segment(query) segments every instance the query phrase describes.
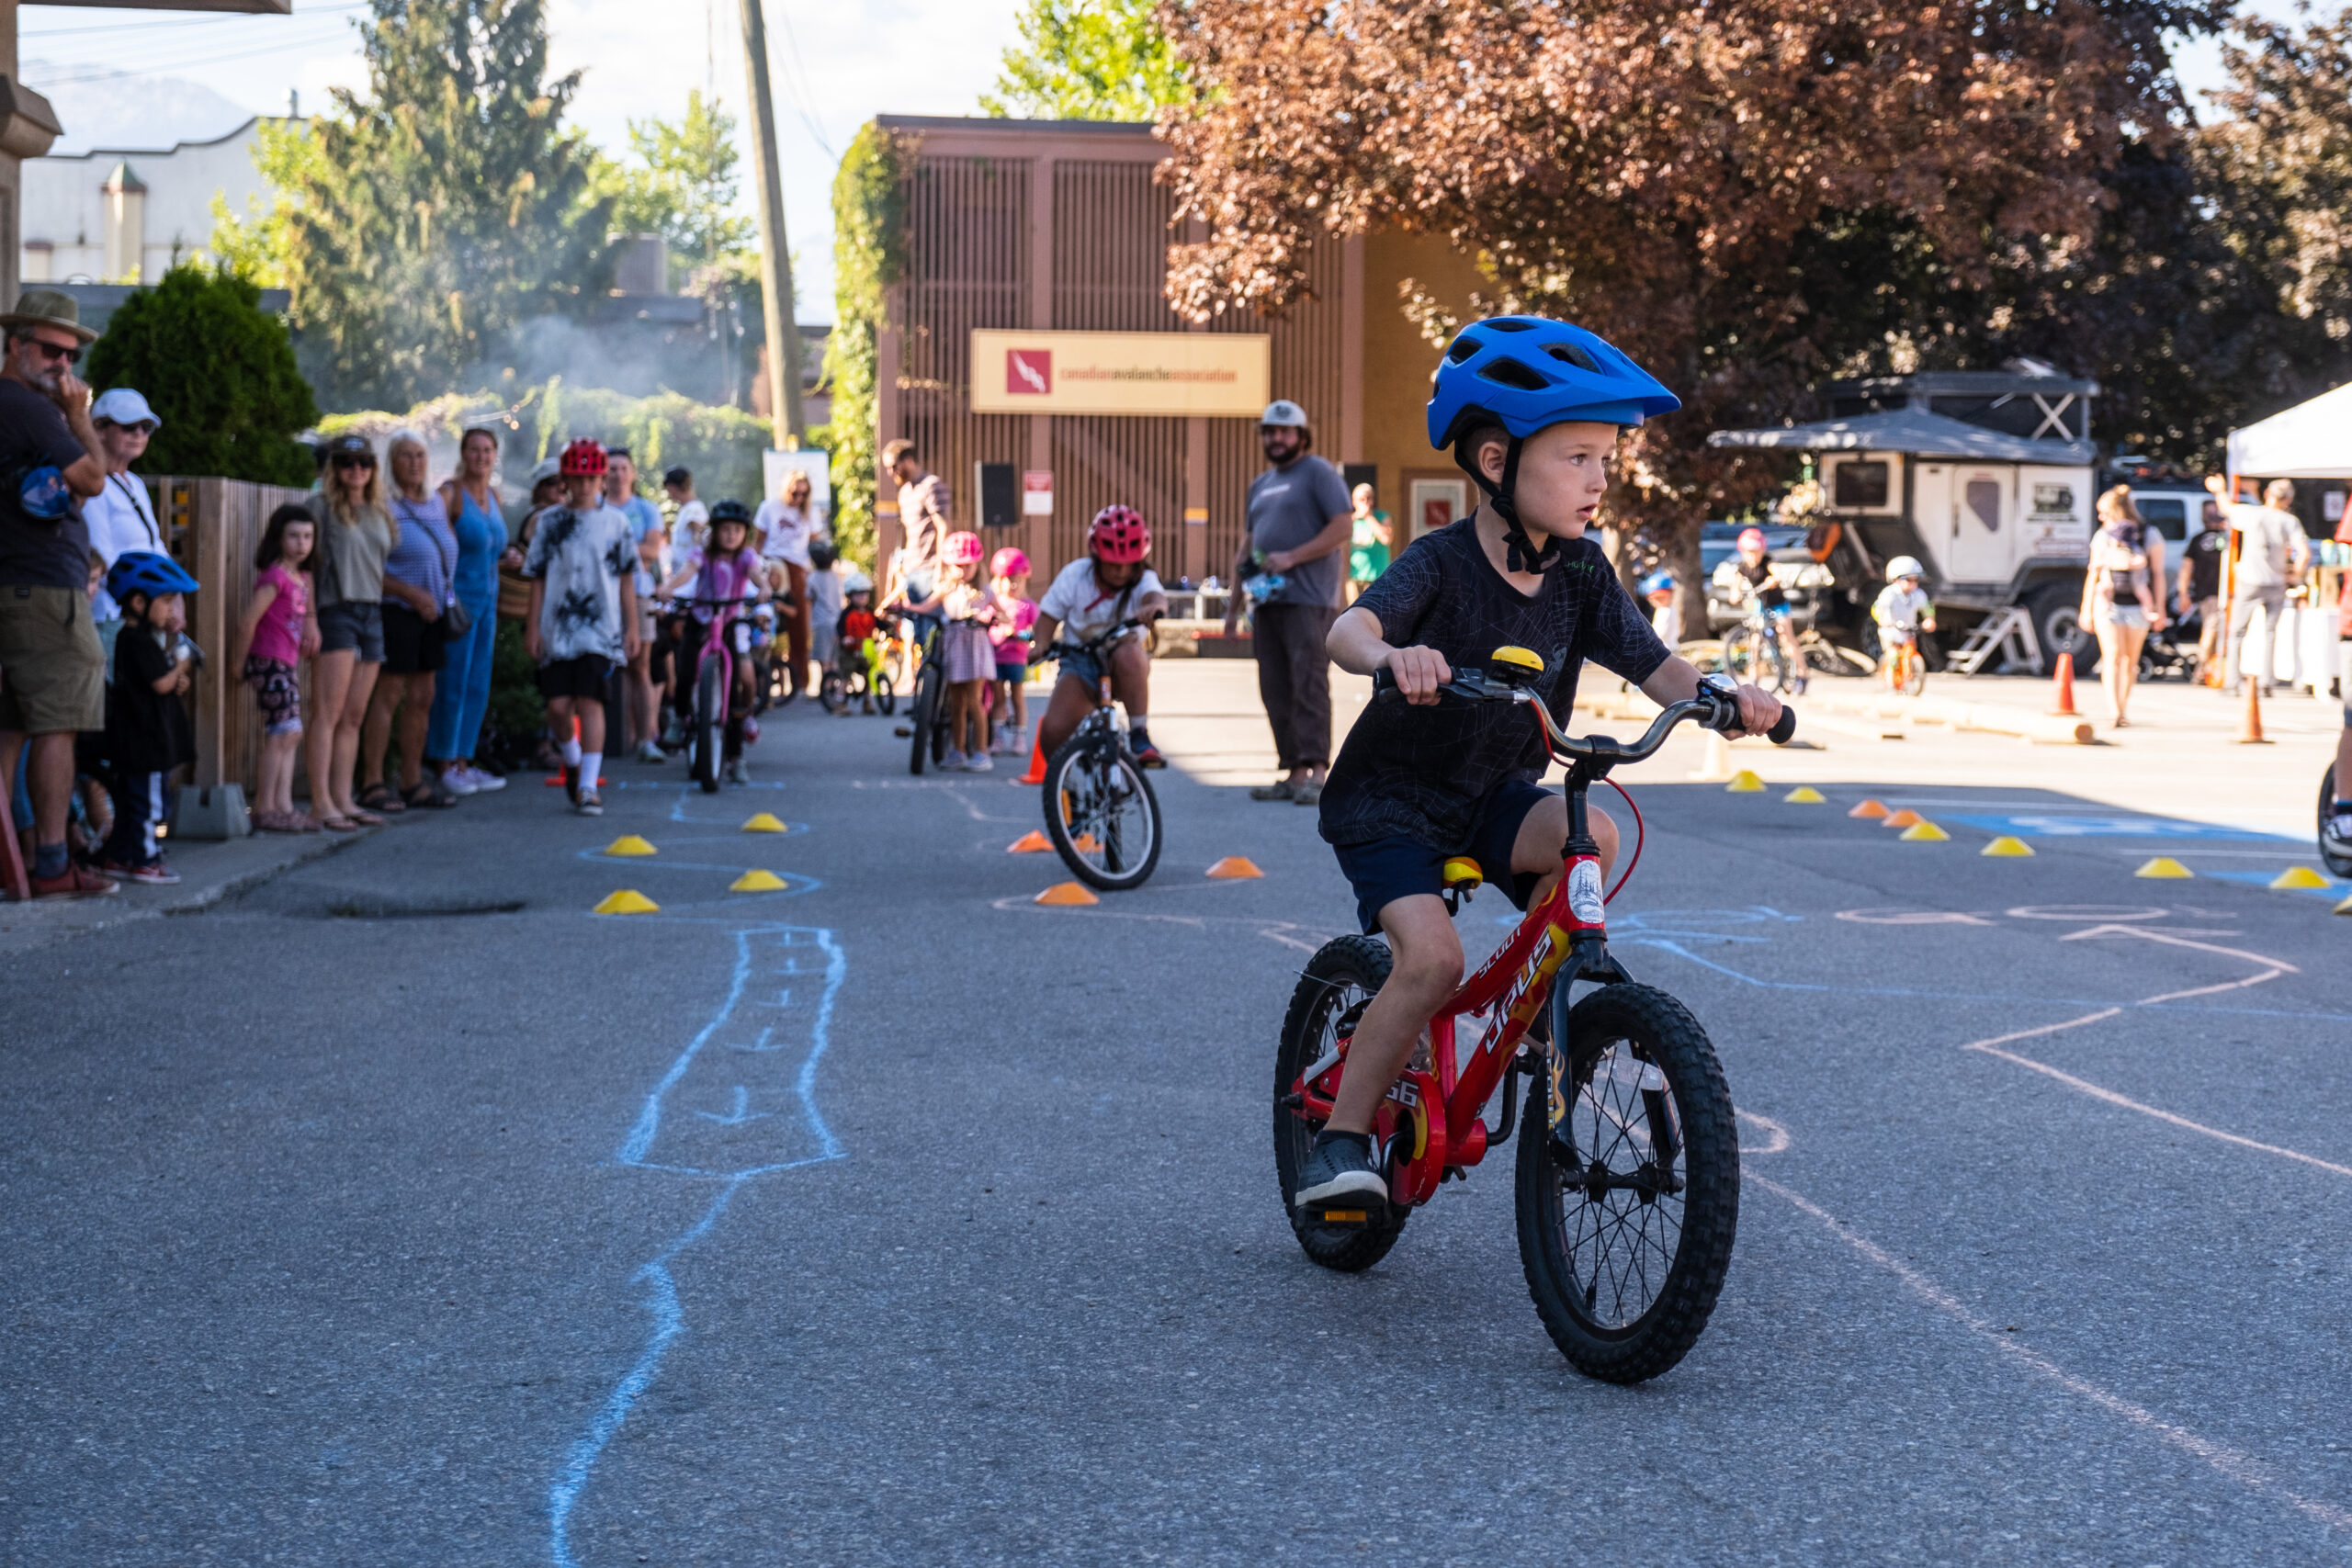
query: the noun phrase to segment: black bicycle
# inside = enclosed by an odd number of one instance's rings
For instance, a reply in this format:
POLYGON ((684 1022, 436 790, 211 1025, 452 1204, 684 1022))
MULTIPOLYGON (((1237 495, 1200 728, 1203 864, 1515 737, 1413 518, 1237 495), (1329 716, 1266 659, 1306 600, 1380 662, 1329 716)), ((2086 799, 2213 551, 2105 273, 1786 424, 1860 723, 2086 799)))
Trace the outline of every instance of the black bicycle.
POLYGON ((1126 731, 1119 722, 1108 670, 1108 649, 1147 623, 1129 618, 1081 643, 1058 642, 1033 656, 1033 660, 1080 653, 1094 657, 1099 671, 1094 708, 1046 761, 1043 787, 1044 812, 1048 835, 1061 859, 1080 879, 1099 889, 1122 892, 1140 886, 1154 871, 1163 844, 1160 807, 1144 770, 1128 747, 1126 731))
MULTIPOLYGON (((1704 1028, 1674 997, 1634 981, 1607 948, 1603 873, 1589 826, 1587 793, 1616 766, 1647 760, 1686 719, 1720 731, 1738 724, 1736 695, 1712 684, 1665 710, 1637 742, 1565 735, 1532 687, 1544 663, 1529 649, 1497 649, 1486 671, 1463 668, 1438 689, 1451 698, 1523 705, 1535 716, 1550 756, 1566 765, 1566 834, 1558 879, 1503 944, 1426 1021, 1420 1049, 1379 1104, 1373 1152, 1386 1198, 1302 1209, 1295 1199, 1316 1133, 1330 1117, 1359 1020, 1389 975, 1390 949, 1372 936, 1342 936, 1315 953, 1294 992, 1277 1047, 1273 1127, 1278 1183, 1297 1240, 1311 1260, 1339 1271, 1366 1269, 1393 1247, 1411 1212, 1512 1137, 1522 1077, 1530 1080, 1528 1114, 1517 1129, 1515 1207, 1523 1274, 1540 1317, 1560 1350, 1581 1372, 1608 1382, 1636 1382, 1671 1369, 1697 1340, 1714 1305, 1733 1248, 1741 1184, 1734 1102, 1704 1028), (1499 1122, 1490 1128, 1482 1112, 1498 1087, 1505 1089, 1499 1122), (1598 982, 1599 988, 1572 1002, 1574 981, 1598 982)), ((1484 881, 1510 872, 1457 856, 1444 867, 1450 908, 1484 881)), ((1785 711, 1769 739, 1783 744, 1794 734, 1794 714, 1785 711)), ((1375 700, 1401 700, 1385 671, 1375 677, 1375 700)))
POLYGON ((2333 849, 2328 842, 2326 832, 2335 795, 2333 763, 2323 773, 2317 802, 2318 845, 2320 854, 2332 875, 2340 878, 2352 878, 2352 855, 2333 849))
POLYGON ((910 685, 910 773, 920 777, 927 764, 934 769, 944 762, 950 740, 944 669, 938 659, 942 624, 933 619, 925 624, 919 639, 910 649, 909 661, 916 666, 910 685))

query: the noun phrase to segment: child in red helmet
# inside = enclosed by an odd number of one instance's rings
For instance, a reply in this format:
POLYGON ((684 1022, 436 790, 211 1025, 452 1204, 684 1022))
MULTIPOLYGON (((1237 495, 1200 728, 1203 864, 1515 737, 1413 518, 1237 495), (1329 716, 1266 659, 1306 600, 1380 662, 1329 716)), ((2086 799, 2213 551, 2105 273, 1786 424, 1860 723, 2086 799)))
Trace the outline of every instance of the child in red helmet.
MULTIPOLYGON (((1051 647, 1058 631, 1066 628, 1073 641, 1088 640, 1127 618, 1151 623, 1168 612, 1168 601, 1161 582, 1145 562, 1151 542, 1149 527, 1138 512, 1115 503, 1100 511, 1089 527, 1088 555, 1063 567, 1040 600, 1034 635, 1036 648, 1051 647)), ((1147 728, 1149 660, 1142 634, 1133 631, 1108 648, 1108 669, 1115 696, 1128 712, 1130 750, 1140 766, 1165 767, 1165 760, 1150 742, 1147 728)), ((1042 750, 1049 757, 1069 739, 1093 705, 1102 669, 1092 656, 1066 653, 1061 656, 1057 679, 1039 730, 1042 750)))
POLYGON ((609 675, 634 657, 639 638, 634 581, 639 558, 628 518, 600 497, 607 459, 597 442, 579 439, 566 447, 560 463, 565 501, 539 513, 523 570, 529 582, 529 605, 525 626, 526 650, 539 663, 538 682, 547 705, 549 729, 561 751, 567 792, 573 808, 582 816, 602 815, 599 773, 605 739, 606 691, 609 675))

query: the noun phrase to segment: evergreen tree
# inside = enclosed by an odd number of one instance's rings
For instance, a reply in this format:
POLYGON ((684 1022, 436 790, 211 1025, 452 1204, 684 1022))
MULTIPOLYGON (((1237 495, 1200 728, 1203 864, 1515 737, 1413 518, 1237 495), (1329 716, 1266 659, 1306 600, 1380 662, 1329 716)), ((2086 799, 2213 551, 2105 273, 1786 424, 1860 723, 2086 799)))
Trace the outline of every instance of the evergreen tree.
POLYGON ((994 117, 1137 121, 1153 119, 1163 106, 1191 102, 1194 96, 1189 65, 1171 51, 1153 0, 1030 0, 1017 20, 1023 47, 1003 51, 996 91, 978 99, 983 112, 994 117))
POLYGON ((405 404, 446 391, 502 350, 519 323, 572 307, 605 286, 610 199, 592 193, 593 150, 561 121, 581 73, 548 80, 544 0, 369 0, 373 17, 361 27, 370 84, 367 97, 335 90, 336 113, 312 122, 315 156, 288 162, 297 181, 285 220, 284 269, 306 355, 331 402, 405 404))
POLYGON ((736 120, 718 101, 690 90, 684 118, 674 123, 657 118, 627 122, 634 164, 598 159, 596 186, 614 200, 613 225, 618 232, 662 234, 675 261, 698 271, 750 252, 756 239, 755 220, 735 209, 741 192, 736 120))
POLYGON ((317 422, 320 410, 298 370, 285 323, 259 308, 259 290, 250 280, 185 263, 167 271, 158 287, 137 290, 115 310, 87 360, 90 383, 99 390, 127 385, 144 394, 162 420, 139 467, 147 472, 227 478, 306 487, 314 476, 311 454, 292 437, 317 422))

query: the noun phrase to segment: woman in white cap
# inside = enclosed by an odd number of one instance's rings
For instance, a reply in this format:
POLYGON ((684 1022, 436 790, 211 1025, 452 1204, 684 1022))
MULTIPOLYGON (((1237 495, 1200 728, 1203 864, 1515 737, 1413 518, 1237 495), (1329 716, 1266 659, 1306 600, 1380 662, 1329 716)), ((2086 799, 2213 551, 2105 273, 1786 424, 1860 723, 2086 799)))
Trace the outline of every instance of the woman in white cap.
MULTIPOLYGON (((122 553, 133 550, 169 554, 169 543, 164 536, 144 483, 129 472, 131 464, 142 457, 160 421, 140 391, 118 387, 97 396, 90 412, 105 457, 105 489, 84 502, 83 512, 94 555, 101 558, 101 576, 122 553)), ((120 608, 101 589, 93 606, 93 617, 111 670, 113 649, 122 624, 120 608)))

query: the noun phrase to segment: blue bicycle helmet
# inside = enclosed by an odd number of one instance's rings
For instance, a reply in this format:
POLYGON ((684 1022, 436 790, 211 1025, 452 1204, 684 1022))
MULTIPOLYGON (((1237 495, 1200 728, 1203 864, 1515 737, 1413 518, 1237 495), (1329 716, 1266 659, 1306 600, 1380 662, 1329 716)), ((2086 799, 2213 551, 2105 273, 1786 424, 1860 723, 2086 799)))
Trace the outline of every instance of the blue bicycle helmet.
POLYGON ((1560 558, 1556 538, 1536 552, 1520 523, 1511 498, 1524 439, 1567 420, 1632 425, 1680 408, 1680 400, 1623 353, 1597 334, 1569 323, 1532 316, 1501 316, 1472 323, 1460 332, 1443 355, 1427 412, 1429 438, 1436 449, 1453 448, 1456 462, 1482 489, 1506 524, 1510 570, 1545 570, 1560 558), (1488 482, 1465 446, 1471 433, 1490 425, 1500 425, 1511 437, 1501 483, 1488 482))
POLYGON ((151 600, 164 593, 197 592, 198 581, 171 557, 153 551, 127 551, 119 557, 107 574, 106 592, 120 604, 132 592, 145 593, 151 600))
POLYGON ((1672 590, 1678 587, 1678 581, 1671 571, 1658 570, 1642 579, 1639 584, 1639 592, 1645 598, 1658 592, 1672 590))

